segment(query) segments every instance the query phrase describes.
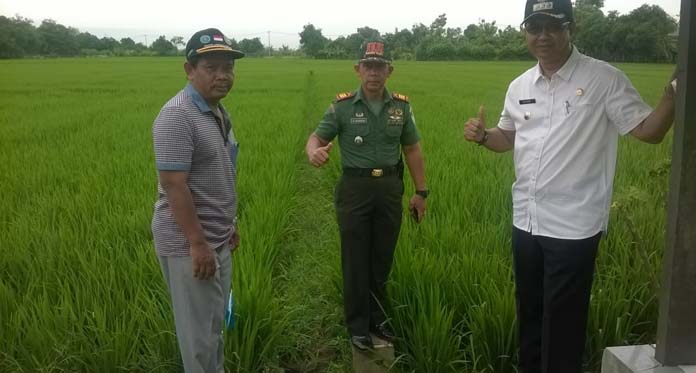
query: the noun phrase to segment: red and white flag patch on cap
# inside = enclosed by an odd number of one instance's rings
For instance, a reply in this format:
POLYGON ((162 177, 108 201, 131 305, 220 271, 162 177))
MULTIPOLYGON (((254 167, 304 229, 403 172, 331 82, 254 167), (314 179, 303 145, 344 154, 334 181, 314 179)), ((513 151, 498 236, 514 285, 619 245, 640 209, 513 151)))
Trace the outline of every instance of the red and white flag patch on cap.
POLYGON ((365 55, 372 55, 383 56, 384 54, 384 44, 379 42, 371 42, 367 44, 366 52, 365 55))
POLYGON ((220 42, 224 42, 223 36, 221 35, 213 35, 213 40, 216 41, 220 42))

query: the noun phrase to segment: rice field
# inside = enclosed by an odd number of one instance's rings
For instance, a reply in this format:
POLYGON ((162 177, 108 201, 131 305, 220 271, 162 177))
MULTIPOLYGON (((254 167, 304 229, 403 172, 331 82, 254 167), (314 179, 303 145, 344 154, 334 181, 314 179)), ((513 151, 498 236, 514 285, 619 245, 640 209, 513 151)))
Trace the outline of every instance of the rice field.
MULTIPOLYGON (((181 59, 175 58, 0 60, 0 372, 181 372, 168 297, 154 252, 150 230, 152 207, 156 197, 156 177, 151 141, 151 125, 161 106, 186 83, 181 59)), ((350 61, 323 61, 249 58, 238 61, 236 86, 224 102, 231 112, 240 145, 239 177, 241 249, 235 254, 233 282, 238 325, 226 335, 226 366, 230 372, 349 372, 351 356, 342 319, 339 240, 332 207, 333 185, 341 170, 337 151, 328 166, 319 170, 307 166, 303 145, 334 95, 359 86, 350 61)), ((420 227, 405 217, 390 283, 395 328, 400 336, 395 372, 515 372, 516 339, 510 247, 512 156, 493 154, 463 141, 462 124, 484 103, 492 120, 501 107, 508 82, 530 66, 531 62, 397 62, 388 88, 410 96, 421 133, 431 194, 427 219, 420 227)), ((671 139, 656 147, 627 138, 621 140, 610 228, 601 245, 593 291, 585 370, 596 372, 604 346, 654 342, 660 267, 663 248, 671 139)), ((667 65, 621 65, 648 103, 655 104, 673 68, 667 65)), ((414 190, 407 182, 407 196, 414 190)))

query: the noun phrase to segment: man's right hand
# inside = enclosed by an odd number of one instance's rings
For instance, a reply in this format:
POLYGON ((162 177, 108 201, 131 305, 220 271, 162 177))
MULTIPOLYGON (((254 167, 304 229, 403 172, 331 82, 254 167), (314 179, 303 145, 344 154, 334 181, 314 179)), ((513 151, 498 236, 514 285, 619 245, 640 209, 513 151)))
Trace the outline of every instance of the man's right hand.
POLYGON ((324 165, 329 159, 329 153, 333 146, 330 141, 327 145, 320 147, 315 148, 309 155, 309 163, 316 167, 320 167, 324 165))
POLYGON ((202 280, 206 280, 213 277, 217 269, 217 265, 213 251, 206 242, 202 244, 191 245, 190 250, 190 254, 192 258, 193 272, 193 277, 202 280))
POLYGON ((486 117, 485 110, 484 106, 480 106, 477 118, 470 118, 465 124, 464 131, 465 139, 468 141, 480 143, 483 139, 485 134, 486 124, 486 117))

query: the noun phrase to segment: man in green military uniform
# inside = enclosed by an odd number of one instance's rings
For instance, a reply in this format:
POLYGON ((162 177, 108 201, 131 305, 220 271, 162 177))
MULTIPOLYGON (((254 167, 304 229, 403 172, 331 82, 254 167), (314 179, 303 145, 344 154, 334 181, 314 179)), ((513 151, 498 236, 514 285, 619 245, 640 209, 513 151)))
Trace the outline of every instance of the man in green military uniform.
POLYGON ((394 339, 394 333, 387 323, 385 311, 387 302, 386 285, 402 220, 403 173, 402 150, 417 192, 410 200, 408 209, 418 223, 425 217, 427 193, 424 164, 414 117, 408 97, 387 91, 384 84, 394 69, 384 52, 384 43, 377 41, 364 44, 360 60, 354 67, 361 81, 360 89, 352 92, 338 94, 324 115, 316 130, 309 138, 305 149, 310 163, 317 168, 323 166, 329 159, 333 138, 337 136, 340 146, 343 174, 336 188, 335 203, 342 247, 343 290, 345 318, 352 344, 361 351, 372 347, 371 333, 387 341, 394 339))

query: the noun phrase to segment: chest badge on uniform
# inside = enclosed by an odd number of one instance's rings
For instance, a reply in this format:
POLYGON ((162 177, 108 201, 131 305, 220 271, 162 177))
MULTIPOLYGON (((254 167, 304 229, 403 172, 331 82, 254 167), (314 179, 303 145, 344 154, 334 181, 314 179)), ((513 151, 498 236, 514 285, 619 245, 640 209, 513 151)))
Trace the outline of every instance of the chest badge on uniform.
POLYGON ((403 115, 404 113, 403 109, 396 107, 391 106, 388 110, 387 126, 391 127, 392 126, 403 126, 404 120, 403 115))
POLYGON ((363 138, 360 136, 356 136, 354 139, 355 144, 360 145, 363 143, 363 138))
POLYGON ((353 117, 349 119, 351 124, 360 125, 366 125, 368 120, 365 116, 365 112, 355 112, 353 117))
POLYGON ((530 119, 532 114, 530 113, 532 112, 525 112, 524 114, 524 118, 525 120, 529 120, 530 119))
POLYGON ((387 120, 387 126, 402 126, 404 121, 403 116, 395 114, 389 115, 388 119, 387 120))
POLYGON ((578 88, 575 93, 576 93, 576 96, 583 96, 584 94, 584 90, 582 88, 578 88))

